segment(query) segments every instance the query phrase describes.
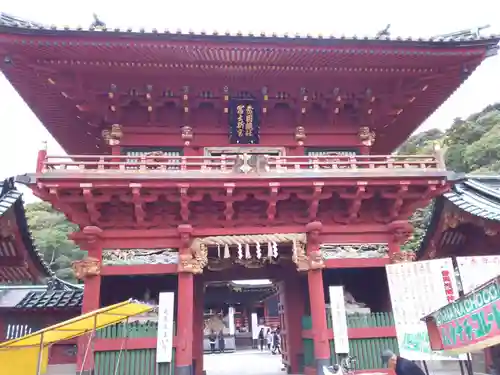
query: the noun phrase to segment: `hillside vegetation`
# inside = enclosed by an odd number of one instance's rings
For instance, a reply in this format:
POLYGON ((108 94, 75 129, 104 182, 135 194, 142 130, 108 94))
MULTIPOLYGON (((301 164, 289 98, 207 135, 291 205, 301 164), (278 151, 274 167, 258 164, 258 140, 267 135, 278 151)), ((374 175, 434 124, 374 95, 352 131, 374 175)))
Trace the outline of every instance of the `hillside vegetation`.
MULTIPOLYGON (((444 150, 446 165, 449 170, 470 174, 498 174, 500 170, 500 103, 488 106, 480 112, 472 115, 465 119, 456 118, 450 128, 443 132, 438 129, 432 129, 413 135, 398 149, 398 153, 407 155, 432 153, 434 143, 439 143, 444 150)), ((417 251, 425 234, 426 229, 431 217, 432 204, 425 208, 417 210, 410 219, 415 229, 413 238, 405 244, 404 249, 410 251, 417 251)))
MULTIPOLYGON (((401 154, 431 154, 434 142, 438 142, 446 152, 445 158, 448 169, 456 171, 473 174, 500 173, 500 103, 486 107, 483 111, 472 115, 465 119, 456 118, 448 130, 444 131, 432 129, 411 136, 397 151, 401 154)), ((57 276, 65 280, 74 281, 71 264, 74 260, 82 259, 85 254, 71 241, 67 238, 68 234, 76 230, 76 226, 68 222, 62 214, 54 211, 48 203, 39 202, 27 205, 27 216, 32 233, 44 258, 51 266, 57 276)), ((410 251, 416 251, 419 247, 430 219, 431 206, 418 210, 411 218, 415 231, 413 238, 405 244, 404 249, 410 251)))
POLYGON ((64 280, 74 282, 75 280, 71 265, 73 261, 82 259, 86 253, 80 249, 74 242, 68 239, 69 234, 77 230, 77 226, 69 222, 63 214, 53 209, 50 204, 43 202, 37 202, 26 205, 26 214, 30 229, 36 244, 45 260, 58 277, 64 280))

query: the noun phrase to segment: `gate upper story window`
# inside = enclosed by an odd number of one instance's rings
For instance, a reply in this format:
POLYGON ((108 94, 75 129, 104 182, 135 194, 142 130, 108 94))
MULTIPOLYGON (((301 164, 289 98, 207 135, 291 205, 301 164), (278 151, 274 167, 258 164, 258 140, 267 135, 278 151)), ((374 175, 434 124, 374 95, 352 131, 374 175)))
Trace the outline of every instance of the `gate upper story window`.
POLYGON ((139 169, 139 166, 131 166, 130 163, 135 163, 139 164, 141 160, 141 157, 149 155, 158 155, 175 157, 175 159, 165 160, 166 163, 168 163, 166 169, 171 170, 179 170, 181 161, 180 157, 183 156, 183 152, 182 148, 162 147, 127 147, 122 149, 122 154, 131 157, 126 159, 128 165, 127 165, 126 169, 131 170, 139 169))
MULTIPOLYGON (((332 161, 332 166, 326 165, 321 165, 320 168, 323 169, 329 169, 333 168, 333 165, 336 161, 341 162, 347 161, 345 157, 355 156, 359 154, 359 150, 355 148, 348 148, 344 149, 338 148, 308 148, 304 151, 307 156, 318 157, 327 156, 332 158, 327 160, 332 161), (336 158, 336 156, 340 156, 340 158, 336 158)), ((349 167, 346 165, 339 165, 335 168, 341 169, 349 167)), ((313 163, 314 159, 310 159, 309 162, 313 163)), ((313 168, 313 166, 310 167, 313 168)))

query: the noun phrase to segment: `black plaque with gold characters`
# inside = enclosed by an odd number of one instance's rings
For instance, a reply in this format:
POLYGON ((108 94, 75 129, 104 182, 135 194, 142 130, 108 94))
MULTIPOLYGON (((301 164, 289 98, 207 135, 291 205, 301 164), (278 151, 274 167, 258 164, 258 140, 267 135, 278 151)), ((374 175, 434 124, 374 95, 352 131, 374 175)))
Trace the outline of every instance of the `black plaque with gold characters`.
POLYGON ((259 112, 257 109, 257 101, 235 101, 230 102, 229 120, 230 124, 230 143, 235 144, 259 144, 259 112))

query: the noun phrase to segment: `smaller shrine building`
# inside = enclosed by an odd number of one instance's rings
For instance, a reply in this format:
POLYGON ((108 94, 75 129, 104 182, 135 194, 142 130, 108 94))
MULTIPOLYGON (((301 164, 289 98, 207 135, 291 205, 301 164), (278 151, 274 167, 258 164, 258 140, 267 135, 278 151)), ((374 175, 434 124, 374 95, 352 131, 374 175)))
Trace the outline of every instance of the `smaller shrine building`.
MULTIPOLYGON (((435 199, 435 200, 426 234, 417 253, 417 260, 426 260, 450 257, 454 260, 455 269, 459 270, 458 258, 499 255, 500 241, 500 178, 496 176, 469 176, 461 182, 453 186, 450 191, 435 199)), ((475 372, 488 372, 492 364, 491 347, 472 354, 472 365, 475 372)), ((465 285, 464 278, 470 279, 470 275, 461 275, 462 283, 459 287, 460 292, 469 293, 468 285, 465 285)))

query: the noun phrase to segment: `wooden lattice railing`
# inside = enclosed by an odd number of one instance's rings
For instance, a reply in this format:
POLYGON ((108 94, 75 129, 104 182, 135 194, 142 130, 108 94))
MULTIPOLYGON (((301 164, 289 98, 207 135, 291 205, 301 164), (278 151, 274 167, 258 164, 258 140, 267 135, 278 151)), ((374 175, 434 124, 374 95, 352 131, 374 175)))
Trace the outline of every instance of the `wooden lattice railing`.
POLYGON ((352 170, 361 169, 374 169, 383 168, 387 169, 400 168, 437 169, 441 168, 438 158, 433 155, 419 155, 415 156, 401 155, 354 155, 350 156, 288 156, 284 157, 274 156, 265 156, 271 170, 283 170, 287 171, 299 169, 311 169, 315 170, 332 169, 348 169, 352 170))
POLYGON ((444 170, 445 166, 439 155, 419 155, 415 156, 395 155, 367 155, 345 156, 278 156, 241 154, 243 155, 217 156, 143 156, 132 159, 128 156, 114 155, 84 155, 62 156, 46 156, 37 172, 41 173, 62 172, 66 171, 75 172, 125 172, 129 173, 148 172, 169 172, 173 173, 194 172, 241 173, 265 172, 300 173, 312 170, 316 172, 330 173, 334 171, 351 171, 364 170, 369 171, 380 170, 417 170, 421 171, 430 170, 444 170))
MULTIPOLYGON (((390 327, 394 325, 394 321, 392 312, 375 312, 368 314, 356 314, 347 316, 347 324, 348 328, 369 328, 386 327, 390 327)), ((312 329, 312 321, 310 316, 302 316, 302 329, 312 329)), ((331 313, 329 308, 327 308, 327 324, 328 328, 332 328, 331 325, 331 313)))

